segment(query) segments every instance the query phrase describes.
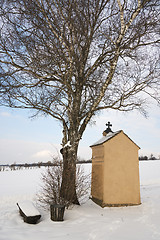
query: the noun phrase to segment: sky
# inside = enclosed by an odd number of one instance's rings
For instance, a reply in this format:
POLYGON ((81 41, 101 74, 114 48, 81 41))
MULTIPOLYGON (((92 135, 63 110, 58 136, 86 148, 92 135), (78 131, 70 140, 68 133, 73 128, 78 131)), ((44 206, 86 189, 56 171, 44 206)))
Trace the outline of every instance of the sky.
MULTIPOLYGON (((33 114, 27 110, 18 110, 2 107, 0 107, 0 164, 24 163, 43 162, 51 161, 55 157, 61 157, 59 151, 61 147, 62 133, 62 129, 60 123, 56 120, 49 117, 39 117, 32 119, 29 117, 33 114)), ((112 130, 114 131, 123 130, 140 148, 139 155, 146 155, 150 156, 151 152, 156 157, 160 157, 160 107, 153 103, 148 110, 148 118, 146 118, 137 111, 127 113, 123 113, 115 111, 103 111, 100 115, 95 117, 94 122, 88 126, 81 140, 78 154, 81 159, 87 160, 91 158, 91 149, 89 146, 91 145, 102 137, 102 133, 106 128, 105 124, 109 121, 112 123, 112 130)))

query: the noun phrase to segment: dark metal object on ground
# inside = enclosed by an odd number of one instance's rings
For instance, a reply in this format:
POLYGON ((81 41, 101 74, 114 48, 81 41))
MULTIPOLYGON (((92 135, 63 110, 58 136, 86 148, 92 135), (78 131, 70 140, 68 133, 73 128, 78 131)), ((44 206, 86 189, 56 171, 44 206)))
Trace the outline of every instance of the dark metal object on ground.
POLYGON ((54 221, 61 221, 65 220, 63 218, 65 209, 65 205, 63 205, 51 204, 50 206, 51 220, 54 221))

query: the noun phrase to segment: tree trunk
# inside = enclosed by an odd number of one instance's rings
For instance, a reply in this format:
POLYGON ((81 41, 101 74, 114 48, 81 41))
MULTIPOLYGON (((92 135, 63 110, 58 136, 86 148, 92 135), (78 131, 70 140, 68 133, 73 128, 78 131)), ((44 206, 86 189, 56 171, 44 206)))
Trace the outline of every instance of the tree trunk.
POLYGON ((61 154, 62 152, 63 158, 63 172, 62 176, 61 193, 61 197, 62 197, 71 202, 74 204, 80 205, 79 204, 79 203, 76 192, 76 170, 77 152, 78 146, 67 146, 63 148, 61 154))

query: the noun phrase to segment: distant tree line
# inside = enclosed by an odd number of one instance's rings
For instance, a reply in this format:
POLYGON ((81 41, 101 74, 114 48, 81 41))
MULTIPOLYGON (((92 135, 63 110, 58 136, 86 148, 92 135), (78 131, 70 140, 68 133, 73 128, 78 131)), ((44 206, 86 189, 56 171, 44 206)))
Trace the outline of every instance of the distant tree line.
POLYGON ((42 162, 34 163, 23 163, 17 164, 19 163, 14 163, 9 165, 9 164, 0 165, 0 171, 3 171, 7 169, 12 171, 14 170, 18 170, 26 168, 27 169, 28 167, 28 169, 30 168, 37 167, 39 168, 43 166, 46 167, 51 166, 55 166, 55 163, 54 163, 50 161, 46 162, 42 162))
POLYGON ((149 157, 145 155, 146 156, 141 155, 143 156, 139 156, 139 160, 141 161, 152 160, 160 160, 160 156, 159 155, 157 159, 151 152, 151 155, 149 157))
MULTIPOLYGON (((19 170, 25 168, 27 169, 28 167, 28 169, 33 168, 47 167, 52 166, 57 166, 57 162, 55 163, 56 162, 47 161, 49 162, 45 162, 31 163, 23 163, 17 164, 19 163, 15 163, 8 165, 10 164, 4 164, 0 165, 0 171, 3 171, 7 169, 12 171, 15 170, 19 170)), ((92 162, 91 158, 90 160, 86 160, 78 159, 77 162, 77 164, 91 163, 92 162)), ((60 161, 59 162, 60 164, 60 161)))
MULTIPOLYGON (((19 163, 15 163, 8 165, 10 164, 1 164, 0 167, 0 171, 5 171, 3 170, 10 169, 11 171, 15 170, 19 170, 25 168, 27 169, 35 167, 39 168, 42 167, 57 166, 57 161, 56 163, 51 161, 46 162, 30 163, 23 163, 17 164, 19 163)), ((160 154, 157 159, 157 157, 155 157, 151 152, 150 156, 143 155, 139 156, 139 161, 156 160, 160 160, 160 154)), ((93 163, 91 159, 87 160, 82 159, 78 158, 76 163, 79 164, 93 163)))

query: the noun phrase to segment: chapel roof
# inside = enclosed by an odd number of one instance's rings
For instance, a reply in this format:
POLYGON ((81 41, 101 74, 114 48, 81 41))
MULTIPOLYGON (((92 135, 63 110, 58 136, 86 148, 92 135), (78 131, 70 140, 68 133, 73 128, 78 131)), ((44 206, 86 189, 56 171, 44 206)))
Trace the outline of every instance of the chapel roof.
POLYGON ((131 141, 140 149, 140 148, 132 139, 128 137, 129 136, 122 131, 124 130, 120 130, 115 132, 110 132, 105 136, 104 136, 96 142, 89 147, 91 147, 103 144, 104 143, 111 139, 120 133, 123 132, 130 140, 131 141))
POLYGON ((110 132, 105 136, 104 136, 97 141, 89 147, 92 147, 98 145, 100 145, 112 138, 122 131, 122 130, 114 132, 110 132))

